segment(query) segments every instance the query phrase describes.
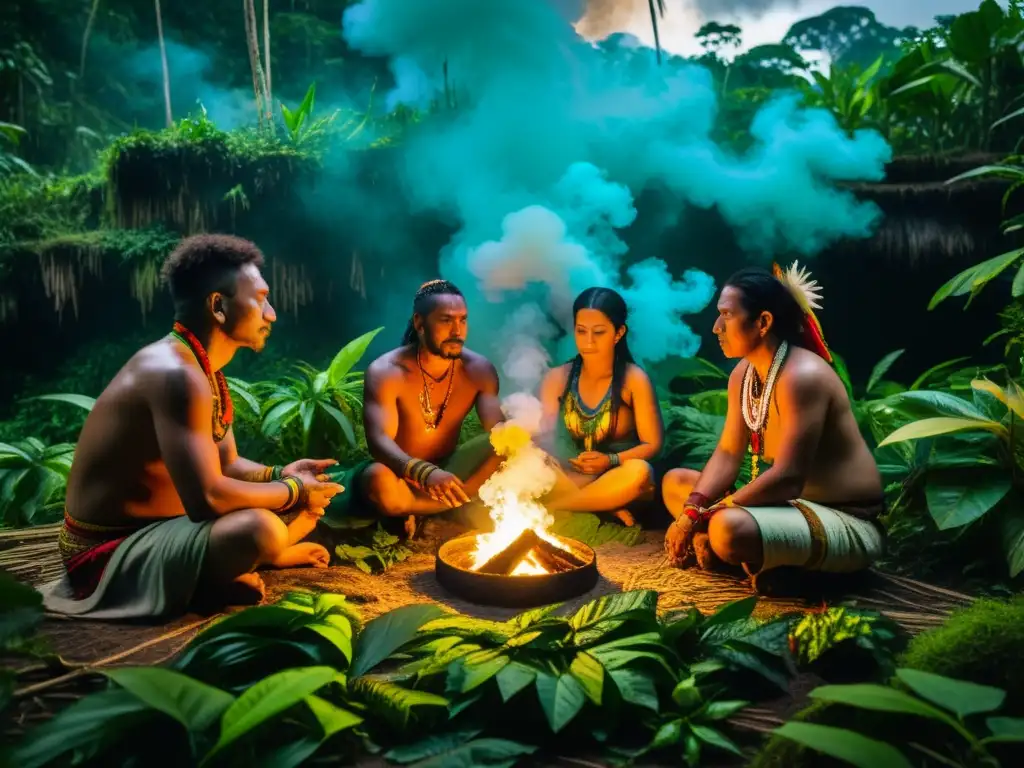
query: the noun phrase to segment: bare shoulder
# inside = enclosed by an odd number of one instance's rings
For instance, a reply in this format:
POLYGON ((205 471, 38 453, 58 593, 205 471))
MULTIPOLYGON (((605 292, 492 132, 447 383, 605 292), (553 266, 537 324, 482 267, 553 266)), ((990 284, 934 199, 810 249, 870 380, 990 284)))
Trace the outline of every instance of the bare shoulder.
POLYGON ((565 363, 549 370, 545 375, 540 386, 542 390, 549 387, 560 391, 564 389, 568 380, 572 365, 571 363, 565 363))
POLYGON ((145 396, 154 407, 181 407, 210 397, 210 384, 205 375, 188 352, 170 340, 160 340, 139 350, 124 366, 121 384, 126 389, 135 391, 145 396))
POLYGON ((463 348, 460 359, 465 373, 470 380, 479 385, 497 382, 498 378, 497 369, 489 359, 483 355, 467 348, 463 348))
POLYGON ((791 351, 779 379, 780 388, 796 396, 801 397, 833 391, 837 384, 842 388, 838 375, 828 363, 815 352, 795 346, 791 351))
POLYGON ((631 363, 626 366, 624 383, 626 387, 632 391, 639 389, 650 389, 654 387, 650 377, 644 369, 635 363, 631 363))
POLYGON ((368 385, 379 387, 392 383, 400 381, 410 369, 406 347, 400 347, 384 353, 375 359, 367 366, 364 377, 368 385))

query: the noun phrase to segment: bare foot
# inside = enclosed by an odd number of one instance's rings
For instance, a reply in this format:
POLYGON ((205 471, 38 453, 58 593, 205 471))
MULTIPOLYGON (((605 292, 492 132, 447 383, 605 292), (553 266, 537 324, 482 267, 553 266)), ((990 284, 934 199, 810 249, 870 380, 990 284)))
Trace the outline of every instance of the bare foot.
POLYGON ((635 520, 632 514, 627 509, 621 509, 613 512, 613 515, 627 527, 631 527, 635 525, 635 520))
POLYGON ((275 568, 311 567, 318 568, 327 568, 330 560, 330 555, 327 549, 319 544, 311 542, 300 542, 285 549, 270 565, 275 568))
POLYGON ((699 569, 709 571, 713 569, 714 565, 715 556, 711 548, 708 534, 704 532, 694 534, 692 545, 699 569))
POLYGON ((407 535, 410 540, 414 539, 417 531, 417 520, 415 515, 409 515, 404 524, 404 528, 407 535))

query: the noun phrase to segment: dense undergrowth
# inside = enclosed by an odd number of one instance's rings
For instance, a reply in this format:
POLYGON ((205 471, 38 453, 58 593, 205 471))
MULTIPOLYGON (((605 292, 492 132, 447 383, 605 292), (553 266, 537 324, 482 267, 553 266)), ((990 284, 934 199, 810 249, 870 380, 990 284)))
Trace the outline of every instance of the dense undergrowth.
MULTIPOLYGON (((132 765, 155 743, 178 764, 292 766, 378 755, 390 764, 500 766, 559 756, 598 758, 612 766, 642 760, 659 764, 739 764, 754 754, 754 765, 822 765, 822 752, 861 766, 898 766, 943 764, 1009 766, 1013 749, 1024 742, 1019 695, 1019 669, 998 667, 984 642, 993 610, 1006 615, 996 623, 1013 634, 1021 624, 1020 603, 982 603, 911 641, 888 618, 848 607, 755 620, 756 596, 733 602, 706 616, 692 608, 658 614, 656 592, 639 590, 600 597, 570 612, 557 605, 529 610, 503 621, 472 618, 428 604, 399 607, 367 622, 344 595, 295 592, 274 604, 243 610, 206 627, 170 663, 160 667, 120 667, 101 670, 108 683, 23 735, 6 728, 5 759, 23 768, 62 764, 73 754, 78 765, 132 765), (810 693, 816 704, 776 731, 761 752, 757 731, 743 727, 745 708, 784 696, 795 673, 813 673, 826 682, 810 693), (925 727, 909 737, 891 726, 908 718, 925 718, 925 727), (946 646, 974 644, 957 656, 946 646), (839 722, 816 713, 847 712, 839 722), (861 678, 850 683, 851 667, 861 678)), ((4 576, 0 581, 4 609, 0 627, 5 654, 46 661, 50 649, 35 633, 41 617, 39 593, 4 576)), ((0 708, 13 714, 20 700, 18 673, 6 670, 0 678, 0 708)))

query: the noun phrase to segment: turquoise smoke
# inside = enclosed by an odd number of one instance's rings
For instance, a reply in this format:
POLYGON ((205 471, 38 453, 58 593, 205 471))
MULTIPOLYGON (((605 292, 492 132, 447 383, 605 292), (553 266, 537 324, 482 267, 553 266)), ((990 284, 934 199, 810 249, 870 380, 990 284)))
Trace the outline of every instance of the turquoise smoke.
MULTIPOLYGON (((508 312, 534 302, 567 331, 566 303, 579 291, 595 283, 619 288, 631 306, 631 343, 637 356, 650 363, 671 355, 693 356, 700 339, 679 317, 703 309, 715 295, 713 278, 693 269, 674 281, 663 261, 648 258, 623 271, 624 244, 617 233, 636 218, 633 195, 651 183, 661 183, 695 206, 717 206, 747 250, 770 254, 784 250, 810 257, 837 238, 869 236, 880 211, 833 187, 834 180, 881 180, 891 149, 875 131, 846 136, 826 110, 799 110, 795 96, 778 97, 761 110, 751 127, 755 147, 742 156, 733 156, 710 140, 718 103, 709 72, 675 58, 657 68, 652 50, 621 47, 612 39, 598 47, 585 42, 547 0, 434 0, 411 3, 400 0, 363 0, 343 12, 344 34, 350 46, 366 54, 389 57, 398 84, 389 100, 423 107, 441 91, 444 60, 459 96, 459 108, 427 122, 405 141, 404 174, 411 206, 453 214, 462 226, 441 255, 442 273, 466 291, 472 313, 470 345, 509 355, 501 340, 508 312)), ((555 328, 535 329, 559 358, 572 351, 565 339, 553 350, 555 328)))

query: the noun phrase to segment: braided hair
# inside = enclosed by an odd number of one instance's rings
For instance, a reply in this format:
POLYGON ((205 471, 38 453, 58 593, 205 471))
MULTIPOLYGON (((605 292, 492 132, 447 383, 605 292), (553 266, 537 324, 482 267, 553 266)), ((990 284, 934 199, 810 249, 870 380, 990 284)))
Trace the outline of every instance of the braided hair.
MULTIPOLYGON (((622 394, 628 365, 635 362, 627 342, 628 330, 626 323, 628 309, 625 301, 621 295, 613 289, 602 287, 592 287, 579 294, 573 305, 573 321, 582 309, 594 309, 605 315, 611 322, 616 333, 621 327, 627 330, 614 345, 611 390, 611 422, 607 437, 611 438, 615 434, 619 410, 623 403, 622 394)), ((565 399, 574 380, 579 376, 583 363, 582 355, 577 354, 573 361, 560 401, 565 399)))
POLYGON ((413 305, 413 315, 409 321, 402 340, 403 345, 416 344, 419 339, 415 328, 414 319, 415 315, 425 317, 433 310, 436 296, 451 295, 463 297, 462 292, 452 282, 442 279, 435 279, 422 284, 415 294, 413 305))

